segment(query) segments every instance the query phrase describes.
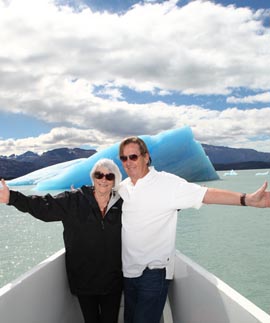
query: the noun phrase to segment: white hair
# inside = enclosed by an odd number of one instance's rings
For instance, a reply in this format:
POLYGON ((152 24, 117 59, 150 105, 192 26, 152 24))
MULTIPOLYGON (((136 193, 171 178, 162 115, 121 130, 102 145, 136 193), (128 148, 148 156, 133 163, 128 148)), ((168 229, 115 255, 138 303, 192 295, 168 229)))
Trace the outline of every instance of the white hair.
POLYGON ((96 170, 98 167, 102 167, 106 169, 115 175, 114 186, 114 188, 116 191, 122 179, 122 175, 119 169, 119 168, 113 160, 105 158, 103 158, 96 162, 92 169, 90 173, 90 177, 92 181, 93 184, 94 182, 94 174, 96 170))

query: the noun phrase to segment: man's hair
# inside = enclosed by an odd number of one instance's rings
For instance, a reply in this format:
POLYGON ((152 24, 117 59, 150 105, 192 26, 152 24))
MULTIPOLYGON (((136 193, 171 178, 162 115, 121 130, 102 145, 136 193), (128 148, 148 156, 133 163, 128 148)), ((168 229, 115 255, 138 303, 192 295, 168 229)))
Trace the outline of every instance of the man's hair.
POLYGON ((149 161, 147 165, 150 166, 151 162, 152 162, 148 148, 146 144, 141 138, 134 136, 130 137, 128 137, 123 140, 120 144, 119 149, 119 156, 123 155, 123 151, 125 146, 132 143, 136 144, 140 147, 139 148, 141 155, 145 156, 145 154, 148 154, 149 156, 149 161))

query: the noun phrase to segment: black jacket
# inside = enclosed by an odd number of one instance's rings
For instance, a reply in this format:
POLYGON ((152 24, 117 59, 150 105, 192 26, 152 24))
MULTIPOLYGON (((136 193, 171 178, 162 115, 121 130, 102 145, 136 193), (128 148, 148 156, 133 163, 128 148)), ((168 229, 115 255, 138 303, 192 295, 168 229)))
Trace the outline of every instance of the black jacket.
POLYGON ((112 196, 107 212, 103 219, 93 193, 93 187, 84 186, 80 189, 71 191, 66 191, 55 196, 48 194, 44 196, 26 196, 19 192, 10 190, 10 198, 9 205, 15 206, 18 210, 29 213, 40 220, 48 222, 53 221, 62 221, 64 228, 63 234, 66 253, 66 267, 70 288, 72 293, 77 295, 88 294, 95 295, 106 294, 122 290, 121 238, 121 213, 122 199, 118 196, 112 196))

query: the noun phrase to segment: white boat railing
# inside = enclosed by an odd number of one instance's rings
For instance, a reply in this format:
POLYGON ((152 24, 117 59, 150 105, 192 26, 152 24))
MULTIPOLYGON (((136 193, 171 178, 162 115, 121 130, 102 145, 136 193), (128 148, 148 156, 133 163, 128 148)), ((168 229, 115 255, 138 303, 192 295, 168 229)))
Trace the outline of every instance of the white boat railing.
MULTIPOLYGON (((169 297, 166 303, 161 323, 270 323, 270 316, 222 281, 179 252, 177 251, 175 261, 175 275, 169 290, 169 297)), ((70 293, 65 270, 65 251, 62 249, 14 281, 8 284, 0 289, 0 323, 84 323, 77 298, 70 293)), ((123 323, 123 299, 120 312, 119 323, 123 323)))
POLYGON ((221 280, 194 262, 184 255, 177 251, 175 259, 175 270, 174 279, 172 282, 169 294, 170 304, 173 315, 173 321, 176 323, 270 323, 270 316, 250 301, 229 286, 221 280))
POLYGON ((0 289, 0 323, 83 323, 83 320, 77 298, 70 293, 66 276, 65 265, 64 249, 62 249, 17 279, 13 282, 8 284, 0 289))

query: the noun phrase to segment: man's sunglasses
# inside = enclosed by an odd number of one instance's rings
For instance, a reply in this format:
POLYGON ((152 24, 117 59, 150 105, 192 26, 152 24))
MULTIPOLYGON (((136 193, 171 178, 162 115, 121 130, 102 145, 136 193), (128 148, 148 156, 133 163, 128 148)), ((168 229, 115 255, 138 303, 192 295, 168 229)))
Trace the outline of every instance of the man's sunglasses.
POLYGON ((130 154, 132 155, 124 156, 126 155, 122 155, 121 154, 120 159, 122 162, 126 162, 128 159, 132 161, 136 161, 140 155, 134 154, 130 154))
POLYGON ((97 171, 95 172, 94 173, 94 177, 97 179, 102 179, 104 177, 107 179, 105 180, 111 181, 115 179, 115 174, 111 173, 105 174, 101 172, 97 171))

